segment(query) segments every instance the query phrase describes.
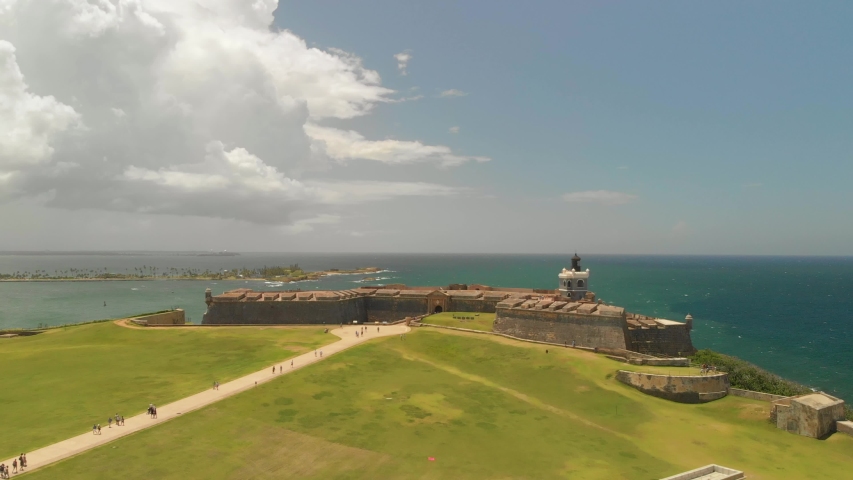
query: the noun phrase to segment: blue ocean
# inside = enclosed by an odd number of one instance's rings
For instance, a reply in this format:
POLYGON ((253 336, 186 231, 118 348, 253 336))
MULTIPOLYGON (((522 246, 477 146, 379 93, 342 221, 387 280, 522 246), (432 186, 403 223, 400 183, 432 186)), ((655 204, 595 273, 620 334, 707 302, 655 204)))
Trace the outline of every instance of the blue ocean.
MULTIPOLYGON (((786 378, 853 400, 853 296, 849 287, 853 282, 853 258, 807 257, 660 256, 583 255, 582 266, 591 270, 590 289, 606 302, 626 307, 629 311, 681 321, 689 312, 694 318, 693 345, 738 356, 786 378)), ((122 273, 132 272, 137 268, 217 270, 298 264, 308 271, 376 266, 384 270, 377 274, 331 276, 315 281, 279 286, 257 281, 192 281, 188 280, 0 283, 0 329, 66 324, 178 307, 186 309, 189 319, 199 324, 205 309, 204 290, 209 287, 217 294, 233 288, 248 287, 261 290, 300 289, 343 289, 387 283, 434 286, 465 282, 508 287, 556 288, 558 272, 570 263, 570 255, 311 254, 257 253, 228 257, 200 256, 175 253, 104 253, 100 254, 0 254, 0 274, 40 270, 50 273, 77 268, 122 273)))

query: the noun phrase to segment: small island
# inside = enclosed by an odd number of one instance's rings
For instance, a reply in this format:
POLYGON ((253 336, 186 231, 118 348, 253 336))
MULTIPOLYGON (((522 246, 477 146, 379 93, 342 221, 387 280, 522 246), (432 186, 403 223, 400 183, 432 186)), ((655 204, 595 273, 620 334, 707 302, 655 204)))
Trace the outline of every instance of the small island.
POLYGON ((318 279, 324 276, 375 273, 381 270, 377 267, 367 267, 352 269, 333 269, 311 272, 304 271, 297 263, 287 266, 279 266, 255 268, 227 269, 216 271, 173 267, 166 269, 146 266, 127 269, 123 272, 111 272, 106 269, 79 269, 71 268, 50 273, 44 270, 39 270, 9 273, 0 273, 0 281, 11 282, 66 281, 119 281, 142 280, 251 280, 284 282, 295 282, 318 279))

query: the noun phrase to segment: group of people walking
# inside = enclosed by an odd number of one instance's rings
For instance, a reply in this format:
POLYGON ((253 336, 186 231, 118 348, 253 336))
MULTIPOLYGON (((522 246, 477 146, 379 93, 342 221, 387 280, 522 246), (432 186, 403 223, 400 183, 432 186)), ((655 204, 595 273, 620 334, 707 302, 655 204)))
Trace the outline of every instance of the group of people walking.
POLYGON ((20 472, 24 472, 24 470, 27 464, 26 454, 22 453, 17 459, 13 459, 11 467, 4 464, 0 464, 0 478, 10 478, 10 473, 18 473, 20 467, 20 472))
POLYGON ((150 418, 155 419, 157 418, 157 409, 155 405, 151 404, 150 404, 148 408, 147 413, 150 417, 150 418))
POLYGON ((707 374, 716 373, 717 371, 717 367, 713 365, 707 364, 703 364, 701 368, 701 372, 699 372, 703 375, 707 374))
MULTIPOLYGON (((359 328, 361 329, 356 330, 355 335, 357 337, 363 336, 367 333, 368 327, 364 326, 363 326, 359 328)), ((381 328, 377 326, 376 329, 378 333, 380 329, 381 328)))
MULTIPOLYGON (((124 426, 125 422, 124 416, 116 413, 114 417, 108 417, 108 428, 112 428, 113 422, 117 426, 124 426)), ((93 435, 101 435, 101 428, 100 424, 93 424, 92 431, 93 435)))

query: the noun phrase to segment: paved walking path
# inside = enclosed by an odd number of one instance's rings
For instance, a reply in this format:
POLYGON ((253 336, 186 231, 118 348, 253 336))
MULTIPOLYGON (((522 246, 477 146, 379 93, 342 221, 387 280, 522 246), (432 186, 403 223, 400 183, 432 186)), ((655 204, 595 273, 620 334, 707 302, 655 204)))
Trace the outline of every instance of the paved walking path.
MULTIPOLYGON (((152 419, 145 413, 126 418, 124 426, 107 427, 105 422, 101 424, 101 435, 94 435, 91 431, 91 426, 80 426, 89 428, 88 432, 31 452, 26 452, 28 465, 27 472, 64 459, 107 443, 130 434, 165 422, 197 409, 211 404, 326 358, 331 355, 374 338, 403 334, 409 331, 409 327, 402 325, 383 325, 377 333, 377 325, 366 325, 367 333, 359 337, 355 337, 355 331, 362 329, 360 325, 333 329, 331 333, 341 338, 339 341, 319 348, 323 353, 323 357, 315 357, 313 351, 275 363, 276 373, 272 374, 272 364, 259 371, 220 385, 218 390, 210 389, 165 405, 157 406, 158 418, 152 419), (278 373, 280 365, 283 373, 278 373)), ((0 462, 10 467, 14 458, 0 462)), ((103 414, 104 419, 115 412, 108 411, 103 414)), ((147 408, 144 398, 139 406, 147 408)), ((22 473, 19 466, 18 474, 22 473)))

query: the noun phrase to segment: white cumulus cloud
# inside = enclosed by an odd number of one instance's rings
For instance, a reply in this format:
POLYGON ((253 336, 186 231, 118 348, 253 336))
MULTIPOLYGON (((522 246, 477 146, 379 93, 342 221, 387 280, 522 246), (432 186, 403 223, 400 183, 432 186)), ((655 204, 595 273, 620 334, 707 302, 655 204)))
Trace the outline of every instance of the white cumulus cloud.
POLYGON ((562 196, 563 200, 572 203, 592 203, 610 206, 626 204, 635 201, 639 196, 623 192, 604 190, 590 190, 588 191, 582 191, 566 193, 562 196))
POLYGON ((395 60, 397 61, 397 65, 400 75, 406 76, 408 74, 407 69, 408 63, 412 58, 412 54, 407 50, 394 55, 395 60))
POLYGON ((456 166, 470 161, 479 162, 489 161, 489 157, 473 156, 466 156, 454 154, 450 148, 442 145, 427 145, 417 141, 385 140, 368 140, 355 131, 324 127, 311 123, 307 123, 304 128, 308 136, 316 141, 317 148, 322 150, 330 157, 339 161, 358 159, 372 160, 390 164, 409 164, 418 162, 431 161, 437 162, 444 166, 456 166))
MULTIPOLYGON (((239 219, 262 224, 295 225, 302 231, 327 222, 336 212, 322 211, 345 203, 387 200, 399 196, 453 195, 461 191, 440 185, 412 182, 335 182, 301 178, 298 172, 315 172, 332 160, 367 159, 396 165, 430 160, 446 166, 488 159, 458 155, 448 147, 403 140, 368 140, 351 127, 345 130, 320 126, 324 120, 346 121, 369 114, 377 105, 417 99, 395 97, 397 92, 382 86, 380 76, 349 51, 312 48, 291 31, 270 29, 277 0, 0 0, 0 202, 32 197, 48 207, 239 219)), ((397 58, 405 67, 412 54, 397 58)))
POLYGON ((460 127, 458 126, 453 126, 449 128, 449 133, 456 134, 458 134, 460 131, 460 127))
POLYGON ((0 173, 10 174, 11 170, 18 166, 43 163, 52 157, 54 150, 52 142, 56 135, 79 125, 80 116, 72 107, 58 101, 52 96, 40 96, 32 93, 25 82, 16 59, 15 48, 9 41, 0 40, 0 173))

